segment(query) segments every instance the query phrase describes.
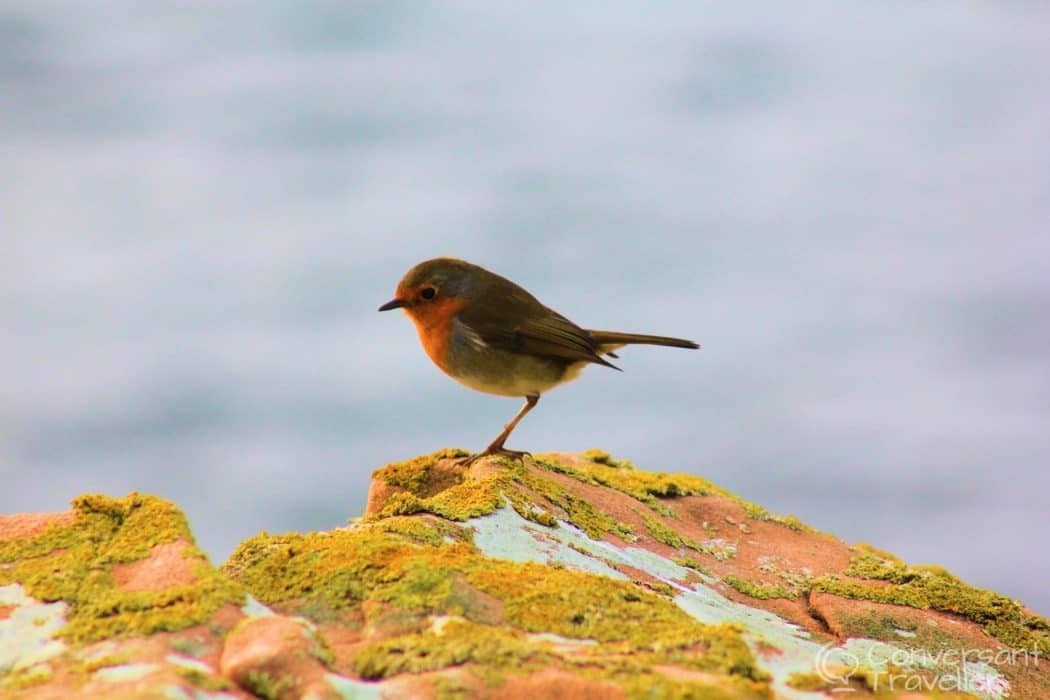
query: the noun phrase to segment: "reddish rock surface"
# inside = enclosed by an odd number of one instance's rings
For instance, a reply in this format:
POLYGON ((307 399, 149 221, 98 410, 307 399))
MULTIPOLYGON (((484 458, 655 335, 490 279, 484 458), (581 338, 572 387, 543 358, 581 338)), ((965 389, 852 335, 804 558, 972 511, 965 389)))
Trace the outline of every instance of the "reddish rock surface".
POLYGON ((152 548, 148 557, 131 563, 117 565, 113 571, 113 575, 119 585, 126 591, 159 591, 175 586, 193 583, 196 579, 194 568, 196 561, 183 555, 190 544, 183 539, 175 542, 157 545, 152 548))
POLYGON ((58 512, 54 513, 0 515, 0 540, 11 540, 28 538, 39 534, 45 530, 48 526, 58 524, 67 524, 72 521, 74 516, 72 512, 58 512))
POLYGON ((304 696, 308 688, 320 689, 325 671, 322 661, 323 651, 306 621, 278 615, 246 619, 227 636, 220 661, 220 672, 244 690, 257 694, 274 696, 274 700, 294 700, 304 696))
POLYGON ((926 687, 891 687, 898 698, 947 697, 1050 698, 1050 623, 1012 600, 972 587, 933 567, 913 567, 867 546, 854 546, 749 504, 694 476, 646 473, 601 454, 539 456, 521 463, 484 459, 466 469, 448 452, 377 470, 363 521, 331 532, 252 537, 218 572, 199 557, 177 510, 157 499, 91 497, 74 505, 103 514, 123 509, 118 525, 150 506, 166 524, 141 550, 129 545, 130 532, 100 529, 122 545, 120 563, 107 564, 108 541, 77 542, 79 512, 0 516, 0 698, 27 698, 350 698, 818 698, 883 695, 895 672, 926 687), (148 634, 133 626, 108 636, 81 629, 76 640, 65 637, 65 620, 165 610, 170 604, 206 614, 185 623, 161 616, 148 634), (52 527, 73 527, 49 550, 45 540, 52 527), (959 664, 944 652, 970 653, 973 663, 959 664), (97 599, 82 593, 108 580, 115 589, 100 587, 97 599), (82 585, 56 585, 76 574, 82 585), (38 566, 42 556, 54 558, 54 567, 38 566), (897 668, 912 658, 931 662, 897 668), (954 680, 959 687, 930 686, 954 680))

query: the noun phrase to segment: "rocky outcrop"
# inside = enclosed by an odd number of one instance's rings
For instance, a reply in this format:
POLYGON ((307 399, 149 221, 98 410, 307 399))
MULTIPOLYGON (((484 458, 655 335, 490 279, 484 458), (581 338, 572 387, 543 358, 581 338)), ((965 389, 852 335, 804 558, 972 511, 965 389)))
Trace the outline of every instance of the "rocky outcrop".
POLYGON ((1050 694, 1050 624, 1014 600, 970 586, 938 567, 912 566, 866 545, 849 545, 792 517, 778 517, 696 476, 646 472, 599 452, 539 455, 521 462, 487 458, 463 469, 453 450, 383 467, 375 473, 364 517, 332 532, 255 536, 245 542, 216 570, 196 548, 185 519, 174 506, 152 496, 80 497, 68 513, 0 517, 0 698, 194 698, 810 698, 888 694, 903 697, 1043 698, 1050 694))

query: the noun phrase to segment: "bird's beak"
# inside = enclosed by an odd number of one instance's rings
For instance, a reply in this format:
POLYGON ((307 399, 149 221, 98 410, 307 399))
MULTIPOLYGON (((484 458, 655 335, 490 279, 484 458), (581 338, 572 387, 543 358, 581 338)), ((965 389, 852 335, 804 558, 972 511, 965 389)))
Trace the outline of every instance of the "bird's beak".
POLYGON ((381 312, 399 308, 406 306, 406 302, 402 300, 396 298, 387 302, 379 307, 377 310, 381 312))

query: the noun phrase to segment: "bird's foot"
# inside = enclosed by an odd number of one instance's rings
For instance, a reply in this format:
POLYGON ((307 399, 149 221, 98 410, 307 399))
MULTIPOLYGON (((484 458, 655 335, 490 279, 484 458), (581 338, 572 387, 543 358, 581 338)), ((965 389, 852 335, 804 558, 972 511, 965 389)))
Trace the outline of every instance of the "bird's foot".
POLYGON ((517 451, 508 449, 501 446, 495 446, 491 445, 482 452, 462 458, 459 462, 460 466, 468 467, 480 459, 491 456, 508 457, 523 463, 526 457, 532 459, 532 454, 527 451, 517 451))

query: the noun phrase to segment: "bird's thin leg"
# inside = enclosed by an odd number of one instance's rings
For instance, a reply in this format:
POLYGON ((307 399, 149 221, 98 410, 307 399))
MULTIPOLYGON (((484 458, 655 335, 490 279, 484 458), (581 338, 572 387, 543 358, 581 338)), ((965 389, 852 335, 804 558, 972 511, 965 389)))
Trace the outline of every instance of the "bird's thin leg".
POLYGON ((531 395, 526 397, 525 403, 509 423, 505 425, 503 430, 491 444, 486 448, 485 453, 504 452, 504 443, 514 429, 524 416, 536 406, 539 399, 539 395, 531 395))
POLYGON ((538 404, 539 394, 526 396, 526 402, 508 424, 505 425, 502 431, 484 451, 468 458, 464 464, 468 465, 482 457, 492 455, 503 455, 521 458, 532 455, 528 452, 508 450, 504 447, 504 443, 524 416, 538 404))

